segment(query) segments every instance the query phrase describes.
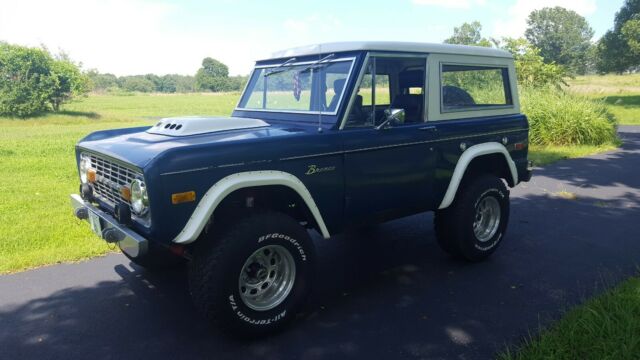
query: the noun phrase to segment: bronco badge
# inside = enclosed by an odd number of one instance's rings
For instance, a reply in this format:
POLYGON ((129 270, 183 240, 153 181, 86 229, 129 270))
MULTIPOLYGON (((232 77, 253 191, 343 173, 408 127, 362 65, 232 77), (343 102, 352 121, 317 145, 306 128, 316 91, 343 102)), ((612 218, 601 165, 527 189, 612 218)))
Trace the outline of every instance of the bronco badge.
POLYGON ((335 166, 318 167, 317 165, 309 165, 307 170, 305 174, 307 175, 311 175, 319 173, 327 172, 335 170, 335 166))

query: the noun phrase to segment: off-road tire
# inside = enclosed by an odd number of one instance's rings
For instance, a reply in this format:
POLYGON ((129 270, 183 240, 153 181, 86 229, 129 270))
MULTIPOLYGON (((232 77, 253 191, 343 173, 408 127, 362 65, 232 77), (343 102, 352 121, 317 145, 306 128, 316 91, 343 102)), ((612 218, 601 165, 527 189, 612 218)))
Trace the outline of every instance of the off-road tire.
POLYGON ((263 212, 247 215, 213 234, 210 238, 199 239, 193 252, 193 258, 189 265, 189 287, 195 307, 217 326, 236 336, 254 338, 272 334, 282 329, 294 318, 309 293, 314 272, 315 253, 313 243, 306 229, 290 216, 274 212, 263 212), (287 250, 295 263, 295 279, 286 298, 273 308, 259 311, 249 307, 242 298, 239 278, 246 261, 259 250, 273 245, 287 250))
POLYGON ((495 176, 487 174, 463 181, 453 202, 448 208, 436 211, 434 221, 436 237, 439 245, 446 252, 456 257, 460 257, 473 262, 480 261, 488 257, 496 250, 503 240, 508 224, 510 206, 509 201, 509 192, 501 179, 495 176), (492 197, 496 200, 500 210, 499 222, 495 231, 490 238, 480 241, 474 230, 474 223, 476 219, 476 211, 480 203, 487 197, 492 197))

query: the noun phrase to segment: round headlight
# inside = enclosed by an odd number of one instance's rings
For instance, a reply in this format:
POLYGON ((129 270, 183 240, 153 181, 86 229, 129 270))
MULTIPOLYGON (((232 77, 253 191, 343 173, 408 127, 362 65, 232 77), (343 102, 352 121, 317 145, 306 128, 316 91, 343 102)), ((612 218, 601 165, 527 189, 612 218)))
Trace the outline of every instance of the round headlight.
POLYGON ((83 183, 87 183, 87 173, 88 171, 91 167, 91 162, 89 157, 82 154, 81 159, 79 165, 79 172, 82 184, 83 183))
POLYGON ((143 181, 139 179, 134 179, 131 184, 131 207, 133 211, 136 215, 143 215, 148 209, 148 198, 147 194, 146 187, 143 181))

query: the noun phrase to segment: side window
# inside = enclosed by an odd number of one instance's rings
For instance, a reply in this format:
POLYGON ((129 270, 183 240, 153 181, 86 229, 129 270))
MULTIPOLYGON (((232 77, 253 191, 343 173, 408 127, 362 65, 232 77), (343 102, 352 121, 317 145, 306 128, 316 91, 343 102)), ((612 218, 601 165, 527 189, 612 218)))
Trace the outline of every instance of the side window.
POLYGON ((320 77, 325 79, 324 80, 325 95, 323 111, 328 112, 335 112, 343 96, 342 96, 351 67, 351 63, 343 62, 338 63, 332 63, 320 70, 320 77))
POLYGON ((441 75, 441 96, 442 112, 487 109, 493 107, 500 107, 512 105, 512 100, 510 91, 508 69, 503 67, 498 67, 463 65, 453 65, 443 64, 441 75))
MULTIPOLYGON (((377 106, 390 106, 390 94, 389 75, 377 73, 375 79, 375 102, 377 106)), ((363 97, 363 105, 371 106, 373 103, 373 97, 374 91, 372 74, 368 70, 363 79, 360 88, 361 90, 359 94, 363 97)))
MULTIPOLYGON (((371 57, 366 67, 345 125, 347 128, 370 127, 379 125, 386 119, 385 110, 390 109, 403 109, 405 114, 404 123, 414 123, 424 121, 425 84, 425 58, 411 57, 371 57)), ((403 124, 396 123, 395 126, 403 124)))

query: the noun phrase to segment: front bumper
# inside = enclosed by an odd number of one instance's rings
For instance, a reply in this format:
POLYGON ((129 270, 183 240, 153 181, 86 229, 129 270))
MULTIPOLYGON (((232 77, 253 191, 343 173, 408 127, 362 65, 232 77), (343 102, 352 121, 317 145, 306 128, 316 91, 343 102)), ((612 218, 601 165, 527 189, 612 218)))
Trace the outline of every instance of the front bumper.
POLYGON ((82 199, 80 195, 71 193, 70 197, 75 216, 90 223, 93 231, 104 240, 110 243, 116 243, 123 252, 132 257, 139 257, 145 255, 148 250, 148 240, 144 238, 132 230, 118 223, 115 218, 82 199))

